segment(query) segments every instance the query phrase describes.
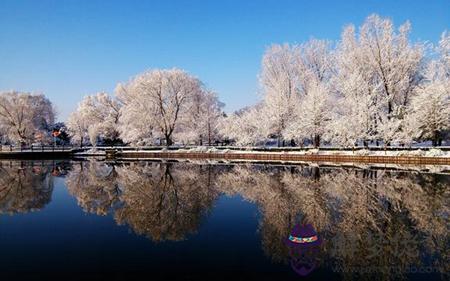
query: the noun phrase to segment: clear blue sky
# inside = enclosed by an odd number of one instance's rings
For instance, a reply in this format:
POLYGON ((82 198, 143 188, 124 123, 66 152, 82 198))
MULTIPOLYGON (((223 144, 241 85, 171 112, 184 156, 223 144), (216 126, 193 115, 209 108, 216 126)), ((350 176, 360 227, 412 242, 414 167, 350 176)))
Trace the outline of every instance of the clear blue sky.
POLYGON ((116 84, 147 69, 176 67, 184 69, 201 79, 209 87, 218 92, 228 112, 253 103, 257 100, 258 83, 257 79, 261 57, 266 47, 272 43, 300 43, 312 37, 338 39, 343 26, 349 23, 360 25, 368 15, 375 13, 392 18, 397 26, 409 19, 412 24, 412 39, 426 40, 435 43, 443 31, 450 28, 450 0, 403 1, 395 0, 315 1, 211 0, 159 1, 65 0, 44 1, 0 0, 0 90, 12 89, 44 93, 53 101, 59 112, 59 118, 63 121, 85 95, 103 91, 112 93, 116 84))

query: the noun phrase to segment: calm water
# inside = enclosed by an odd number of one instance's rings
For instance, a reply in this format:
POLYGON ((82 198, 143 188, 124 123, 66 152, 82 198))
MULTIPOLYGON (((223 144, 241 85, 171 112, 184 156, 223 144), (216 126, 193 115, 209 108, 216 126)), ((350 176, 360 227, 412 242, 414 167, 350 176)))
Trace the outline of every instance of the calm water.
POLYGON ((0 280, 52 278, 64 280, 108 275, 111 281, 144 274, 144 280, 166 279, 193 280, 231 279, 236 280, 329 280, 376 279, 443 280, 449 277, 449 199, 450 175, 425 173, 345 168, 323 168, 303 166, 227 165, 146 162, 110 163, 92 161, 74 162, 4 162, 0 164, 0 280), (294 244, 287 238, 316 235, 318 241, 294 244))

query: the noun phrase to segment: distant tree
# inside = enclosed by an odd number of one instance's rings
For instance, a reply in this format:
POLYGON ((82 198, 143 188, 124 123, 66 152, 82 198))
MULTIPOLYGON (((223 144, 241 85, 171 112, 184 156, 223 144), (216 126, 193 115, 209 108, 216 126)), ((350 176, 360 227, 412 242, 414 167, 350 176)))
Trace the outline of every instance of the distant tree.
POLYGON ((81 146, 83 146, 88 138, 88 126, 89 128, 88 120, 78 111, 73 111, 69 116, 67 122, 67 127, 71 140, 72 143, 77 144, 77 143, 81 146))
POLYGON ((29 144, 35 141, 46 142, 49 138, 49 134, 55 118, 55 112, 51 102, 42 94, 34 94, 12 91, 8 92, 0 93, 0 131, 8 141, 18 143, 29 144))
POLYGON ((269 135, 267 125, 260 120, 266 115, 263 111, 265 108, 262 103, 257 105, 257 106, 245 108, 226 117, 222 118, 219 124, 219 131, 222 136, 230 140, 234 140, 237 145, 253 145, 266 139, 269 135))

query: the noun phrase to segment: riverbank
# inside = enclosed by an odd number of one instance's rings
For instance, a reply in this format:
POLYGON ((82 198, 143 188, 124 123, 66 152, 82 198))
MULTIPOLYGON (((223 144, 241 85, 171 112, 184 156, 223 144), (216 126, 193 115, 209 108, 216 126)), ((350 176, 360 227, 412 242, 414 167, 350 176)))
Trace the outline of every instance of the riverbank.
POLYGON ((100 147, 95 149, 91 148, 66 150, 42 151, 37 150, 31 151, 0 151, 0 159, 68 159, 82 157, 99 157, 113 159, 135 159, 139 160, 154 159, 206 159, 230 161, 284 162, 318 162, 341 163, 377 163, 433 165, 450 165, 450 153, 447 149, 425 148, 412 150, 408 149, 371 150, 363 149, 356 150, 328 149, 287 149, 283 150, 277 149, 250 149, 205 147, 179 148, 173 147, 168 149, 159 147, 138 148, 126 147, 100 147))
POLYGON ((202 152, 180 151, 117 151, 113 157, 123 159, 139 159, 143 160, 148 159, 212 159, 257 161, 300 162, 316 162, 357 163, 382 163, 405 164, 449 165, 450 165, 450 157, 446 156, 422 156, 400 155, 366 155, 318 152, 319 153, 279 152, 265 152, 243 151, 214 151, 202 152))

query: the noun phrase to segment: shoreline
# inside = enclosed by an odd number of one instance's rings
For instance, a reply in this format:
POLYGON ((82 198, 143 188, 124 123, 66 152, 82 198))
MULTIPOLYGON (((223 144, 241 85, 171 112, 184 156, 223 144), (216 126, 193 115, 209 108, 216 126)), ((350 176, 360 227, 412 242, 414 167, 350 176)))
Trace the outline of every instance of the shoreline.
POLYGON ((111 148, 99 148, 94 153, 92 150, 84 151, 77 150, 55 151, 0 151, 0 159, 18 160, 61 159, 71 159, 81 157, 104 157, 108 159, 134 159, 139 160, 162 159, 197 159, 214 160, 258 162, 277 162, 281 163, 310 162, 349 163, 384 164, 450 165, 450 157, 448 153, 442 156, 409 155, 383 154, 383 152, 370 155, 361 155, 357 153, 353 153, 338 151, 328 151, 324 150, 304 152, 270 151, 240 150, 204 150, 204 151, 180 149, 176 150, 127 150, 111 148))
POLYGON ((276 152, 255 152, 249 153, 235 152, 231 153, 203 152, 153 152, 141 151, 137 152, 129 151, 116 152, 113 157, 119 159, 138 159, 142 160, 149 159, 199 159, 222 160, 241 160, 279 162, 321 162, 344 163, 369 163, 378 164, 382 163, 389 164, 412 164, 443 165, 450 165, 450 157, 437 157, 415 156, 379 156, 381 155, 373 156, 350 155, 336 154, 300 154, 276 152))

